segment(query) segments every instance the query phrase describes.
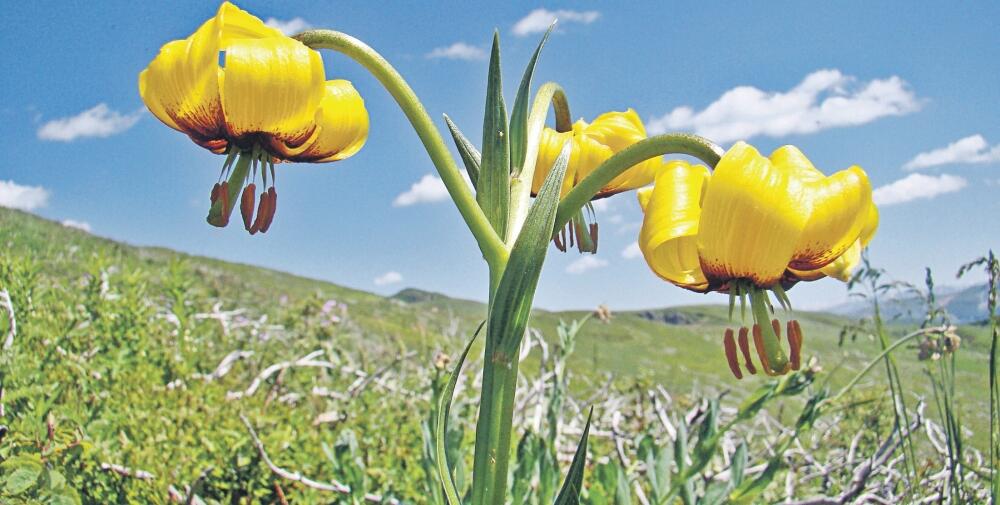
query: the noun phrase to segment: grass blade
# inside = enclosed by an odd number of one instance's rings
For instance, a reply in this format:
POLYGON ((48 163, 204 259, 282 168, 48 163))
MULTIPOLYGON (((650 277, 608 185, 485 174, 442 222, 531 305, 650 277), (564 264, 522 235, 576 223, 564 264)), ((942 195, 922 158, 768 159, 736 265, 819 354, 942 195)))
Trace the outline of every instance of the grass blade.
POLYGON ((527 123, 529 107, 531 80, 537 59, 555 24, 554 22, 544 34, 538 45, 525 70, 515 99, 510 121, 510 139, 511 173, 515 176, 519 175, 525 161, 527 145, 527 123))
POLYGON ((578 505, 579 503, 582 490, 583 476, 585 467, 588 441, 589 431, 593 413, 593 408, 591 408, 580 442, 577 448, 566 478, 560 491, 556 498, 554 505, 578 505))
POLYGON ((481 155, 477 148, 466 138, 446 113, 444 117, 446 124, 452 136, 474 188, 478 188, 478 182, 481 166, 481 155))
POLYGON ((510 152, 507 114, 502 93, 502 85, 500 63, 499 34, 495 32, 492 47, 488 76, 486 105, 484 117, 481 167, 476 195, 477 201, 496 232, 501 238, 506 236, 507 223, 510 194, 510 152))
POLYGON ((566 143, 530 209, 523 228, 516 240, 507 266, 499 282, 489 320, 487 332, 499 344, 499 351, 514 357, 526 329, 533 297, 545 258, 559 200, 560 191, 568 162, 571 145, 566 143))
POLYGON ((435 451, 439 476, 447 501, 449 505, 461 505, 457 488, 454 482, 448 465, 445 444, 446 430, 453 394, 464 362, 472 346, 486 322, 480 324, 457 361, 448 383, 441 395, 438 406, 435 430, 435 451))

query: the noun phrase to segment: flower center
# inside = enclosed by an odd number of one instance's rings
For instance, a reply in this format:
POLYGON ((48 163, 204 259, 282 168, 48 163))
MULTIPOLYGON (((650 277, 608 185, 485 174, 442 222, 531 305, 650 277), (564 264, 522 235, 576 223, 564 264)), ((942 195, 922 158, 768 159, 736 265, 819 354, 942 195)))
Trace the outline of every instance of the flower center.
POLYGON ((240 196, 240 212, 246 230, 252 235, 258 232, 265 233, 269 228, 275 215, 277 196, 274 186, 275 176, 273 158, 269 153, 255 144, 252 149, 246 150, 234 146, 230 148, 218 181, 211 190, 211 206, 207 220, 212 226, 224 227, 228 225, 231 214, 236 204, 236 197, 240 196), (254 215, 256 183, 259 168, 263 188, 256 209, 256 218, 254 215), (272 177, 268 187, 268 171, 272 177))
MULTIPOLYGON (((738 337, 734 337, 735 333, 731 328, 726 329, 724 336, 724 349, 730 369, 737 380, 743 377, 738 352, 742 355, 746 370, 751 374, 756 374, 756 368, 752 362, 749 342, 751 334, 761 366, 766 374, 773 376, 786 374, 791 370, 799 370, 801 363, 801 347, 803 338, 800 323, 796 320, 788 320, 786 328, 786 332, 789 345, 789 353, 787 357, 781 345, 781 325, 778 319, 771 319, 774 310, 768 295, 768 290, 757 286, 748 280, 741 279, 730 282, 730 320, 738 297, 741 305, 741 313, 745 319, 746 300, 749 296, 752 318, 754 323, 750 329, 744 326, 739 329, 738 337)), ((791 306, 786 294, 779 284, 769 289, 785 310, 790 310, 791 306)))

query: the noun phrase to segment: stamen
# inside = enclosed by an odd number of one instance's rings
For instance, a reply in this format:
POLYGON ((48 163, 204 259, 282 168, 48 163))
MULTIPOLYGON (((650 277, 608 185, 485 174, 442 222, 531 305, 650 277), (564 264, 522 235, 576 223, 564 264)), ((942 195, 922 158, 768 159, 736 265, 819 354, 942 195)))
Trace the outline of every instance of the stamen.
POLYGON ((229 205, 229 188, 228 181, 224 181, 220 187, 220 195, 222 203, 222 212, 219 227, 224 227, 228 224, 231 212, 229 205))
POLYGON ((790 361, 792 370, 799 370, 801 365, 801 349, 803 338, 800 323, 796 320, 792 320, 787 323, 787 330, 790 347, 790 361))
POLYGON ((273 186, 267 192, 269 201, 268 205, 266 218, 260 229, 261 233, 266 233, 271 225, 275 216, 277 197, 276 191, 273 186))
POLYGON ((781 375, 773 370, 769 363, 763 339, 763 335, 759 324, 753 324, 753 333, 754 341, 762 367, 765 373, 770 376, 781 375))
POLYGON ((598 225, 596 222, 589 225, 591 239, 593 244, 593 252, 595 255, 597 250, 598 244, 598 225))
POLYGON ((249 231, 252 225, 254 205, 255 203, 255 184, 251 182, 248 186, 244 188, 241 199, 241 212, 246 231, 249 231))
POLYGON ((219 193, 221 186, 221 184, 217 182, 213 187, 211 191, 210 201, 214 206, 215 202, 219 199, 219 193))
POLYGON ((737 355, 736 344, 734 340, 732 329, 726 329, 724 336, 724 345, 726 357, 731 371, 738 381, 743 378, 742 372, 741 372, 737 355))
POLYGON ((262 192, 259 202, 256 217, 248 232, 252 235, 256 234, 262 228, 264 217, 266 214, 268 206, 268 201, 267 192, 262 192))
POLYGON ((745 362, 746 367, 748 372, 753 375, 757 373, 756 369, 751 359, 748 336, 749 332, 748 327, 741 327, 739 331, 738 343, 745 362))

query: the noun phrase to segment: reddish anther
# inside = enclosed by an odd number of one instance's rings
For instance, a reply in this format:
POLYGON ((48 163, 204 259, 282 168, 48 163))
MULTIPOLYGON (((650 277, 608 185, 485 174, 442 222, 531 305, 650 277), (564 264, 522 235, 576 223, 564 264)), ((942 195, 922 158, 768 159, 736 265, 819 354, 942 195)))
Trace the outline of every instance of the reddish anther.
POLYGON ((266 217, 261 226, 260 231, 262 233, 266 233, 270 227, 273 221, 275 215, 276 209, 277 196, 276 191, 273 186, 267 190, 268 200, 268 204, 266 217))
POLYGON ((220 225, 218 226, 223 227, 227 226, 229 221, 231 210, 229 203, 229 199, 228 182, 223 182, 220 187, 219 193, 222 203, 220 225))
POLYGON ((799 370, 801 366, 801 349, 803 338, 800 324, 797 320, 792 320, 787 323, 787 330, 790 347, 790 362, 792 370, 799 370))
POLYGON ((744 359, 747 371, 751 374, 756 374, 757 372, 751 358, 749 346, 749 339, 748 337, 749 331, 747 327, 741 327, 739 331, 738 341, 739 347, 744 359))
POLYGON ((594 252, 596 252, 598 245, 598 223, 591 223, 589 227, 590 229, 590 233, 593 245, 594 252))
POLYGON ((220 183, 216 183, 213 187, 211 191, 211 193, 210 200, 213 205, 218 200, 221 187, 220 183))
POLYGON ((252 225, 247 231, 252 235, 256 234, 262 228, 264 217, 266 214, 268 206, 268 200, 267 193, 265 192, 261 194, 258 206, 256 217, 252 225))
POLYGON ((734 339, 734 333, 732 329, 726 329, 724 336, 724 345, 726 357, 731 371, 738 381, 743 377, 740 367, 737 354, 736 343, 734 339))
POLYGON ((250 230, 253 223, 253 212, 255 204, 255 184, 252 183, 244 188, 241 199, 241 213, 245 228, 248 232, 250 230))

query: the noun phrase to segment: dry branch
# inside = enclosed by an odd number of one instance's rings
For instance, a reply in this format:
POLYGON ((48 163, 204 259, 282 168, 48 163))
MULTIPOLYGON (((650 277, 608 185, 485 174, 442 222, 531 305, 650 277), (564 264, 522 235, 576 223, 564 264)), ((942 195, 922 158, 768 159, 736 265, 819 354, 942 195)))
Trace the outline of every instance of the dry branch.
POLYGON ((114 473, 124 477, 133 478, 141 480, 152 480, 156 478, 152 473, 142 470, 138 470, 115 464, 101 462, 100 467, 102 471, 114 473))
POLYGON ((9 323, 9 327, 2 349, 5 350, 9 349, 12 345, 16 334, 16 321, 14 309, 9 293, 5 288, 4 290, 0 290, 0 307, 4 308, 8 315, 9 323))

